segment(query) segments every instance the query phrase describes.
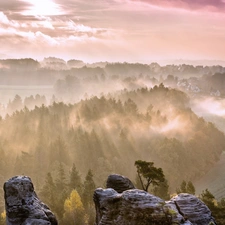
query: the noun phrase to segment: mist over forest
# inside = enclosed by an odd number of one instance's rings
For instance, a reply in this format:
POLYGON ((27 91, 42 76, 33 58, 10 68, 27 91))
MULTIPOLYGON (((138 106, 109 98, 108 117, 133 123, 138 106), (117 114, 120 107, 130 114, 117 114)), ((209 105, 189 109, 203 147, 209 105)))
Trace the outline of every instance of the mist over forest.
MULTIPOLYGON (((0 181, 3 182, 14 175, 23 174, 31 177, 41 198, 48 203, 59 218, 63 221, 64 203, 72 189, 71 179, 73 174, 80 183, 76 186, 79 194, 84 201, 84 205, 89 211, 89 220, 94 220, 90 216, 94 210, 90 198, 84 195, 85 186, 90 192, 96 187, 105 186, 105 180, 108 175, 114 173, 122 174, 128 177, 137 184, 134 162, 138 160, 150 161, 163 169, 170 194, 175 193, 182 181, 191 181, 196 187, 198 193, 208 188, 211 180, 207 180, 207 174, 212 173, 213 168, 219 168, 225 148, 225 67, 219 65, 209 66, 195 66, 186 64, 161 66, 156 62, 148 64, 120 62, 114 63, 105 62, 87 63, 80 60, 72 59, 68 61, 54 57, 50 57, 40 61, 29 58, 0 60, 0 155, 0 181), (53 205, 50 193, 53 193, 53 185, 58 196, 53 205), (46 185, 52 183, 52 190, 46 191, 46 185), (88 189, 90 182, 93 187, 88 189)), ((225 186, 222 180, 223 172, 210 190, 218 201, 225 197, 225 186)), ((1 189, 0 194, 0 212, 4 212, 3 193, 1 189)))

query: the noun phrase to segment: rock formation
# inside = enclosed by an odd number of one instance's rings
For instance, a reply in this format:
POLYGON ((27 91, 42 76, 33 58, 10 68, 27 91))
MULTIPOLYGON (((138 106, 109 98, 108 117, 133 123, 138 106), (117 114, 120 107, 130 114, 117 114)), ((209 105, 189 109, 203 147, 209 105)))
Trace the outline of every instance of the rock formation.
MULTIPOLYGON (((119 175, 109 175, 107 182, 107 189, 97 188, 94 193, 94 199, 96 210, 96 221, 95 225, 176 225, 182 224, 185 225, 216 225, 209 209, 203 202, 193 195, 187 194, 180 194, 174 197, 169 201, 165 201, 160 198, 141 190, 135 189, 131 181, 126 177, 119 175)), ((7 219, 7 225, 57 225, 58 223, 55 216, 45 204, 39 200, 34 190, 34 188, 30 178, 26 176, 17 176, 10 179, 4 184, 6 213, 7 219)))
POLYGON ((125 187, 127 183, 130 183, 129 179, 119 175, 110 175, 107 182, 107 189, 99 188, 95 190, 94 199, 96 210, 96 225, 166 225, 172 224, 195 225, 214 225, 216 224, 207 206, 195 196, 188 194, 180 194, 166 202, 160 198, 138 189, 130 189, 132 183, 128 185, 129 189, 119 193, 115 190, 121 191, 125 187))
POLYGON ((30 178, 26 176, 15 176, 7 181, 4 185, 5 199, 6 217, 7 225, 58 225, 56 218, 47 206, 42 202, 38 198, 34 190, 33 184, 30 178))
POLYGON ((169 206, 171 203, 176 205, 176 207, 181 215, 185 218, 188 218, 192 223, 197 225, 197 224, 201 225, 206 224, 215 224, 215 222, 213 218, 212 217, 211 212, 207 206, 199 199, 195 196, 190 194, 184 193, 182 193, 174 197, 169 201, 167 203, 169 206))
POLYGON ((135 188, 132 182, 127 178, 121 175, 115 174, 111 174, 113 175, 109 175, 107 180, 106 187, 108 188, 112 188, 119 193, 123 193, 121 192, 132 189, 136 189, 135 188))

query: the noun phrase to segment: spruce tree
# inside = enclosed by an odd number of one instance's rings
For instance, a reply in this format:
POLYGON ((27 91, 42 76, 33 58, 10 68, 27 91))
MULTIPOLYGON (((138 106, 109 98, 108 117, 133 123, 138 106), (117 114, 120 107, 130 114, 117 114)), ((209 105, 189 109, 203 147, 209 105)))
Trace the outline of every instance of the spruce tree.
POLYGON ((70 190, 76 189, 77 190, 80 195, 81 193, 82 187, 81 178, 79 173, 77 169, 76 168, 75 164, 73 162, 73 164, 70 174, 69 182, 69 186, 70 190))
POLYGON ((94 182, 93 178, 93 174, 91 170, 88 170, 88 172, 85 179, 84 184, 83 195, 83 199, 84 207, 87 208, 92 205, 93 205, 93 194, 96 188, 95 182, 94 182))
POLYGON ((45 202, 50 208, 50 209, 54 211, 56 206, 56 197, 55 199, 56 193, 56 187, 51 174, 50 172, 46 174, 45 182, 40 192, 40 196, 43 202, 45 202))
POLYGON ((195 195, 195 188, 192 182, 190 180, 187 184, 187 193, 195 195))
POLYGON ((68 194, 68 185, 66 181, 66 178, 64 168, 62 164, 63 163, 60 163, 58 168, 58 172, 57 177, 55 182, 56 186, 56 191, 57 195, 54 197, 57 199, 56 208, 56 212, 60 220, 61 219, 62 219, 64 211, 63 205, 66 198, 67 198, 68 194))
POLYGON ((96 188, 95 182, 94 182, 93 178, 93 174, 91 170, 89 170, 87 174, 84 182, 83 197, 82 199, 84 204, 85 209, 88 215, 89 215, 88 220, 88 225, 90 225, 94 224, 94 220, 95 220, 94 216, 95 214, 95 210, 93 200, 93 195, 96 188))

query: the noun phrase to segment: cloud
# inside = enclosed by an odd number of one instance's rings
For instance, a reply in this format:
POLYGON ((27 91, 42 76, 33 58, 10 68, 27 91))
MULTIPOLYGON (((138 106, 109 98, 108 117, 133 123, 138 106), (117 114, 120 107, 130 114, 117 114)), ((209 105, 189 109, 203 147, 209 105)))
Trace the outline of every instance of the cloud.
POLYGON ((78 11, 84 12, 85 11, 95 11, 107 9, 116 5, 116 2, 113 0, 94 0, 90 1, 76 0, 55 0, 55 3, 59 5, 65 12, 78 11))
POLYGON ((32 30, 32 28, 45 28, 54 30, 54 28, 49 20, 49 19, 38 20, 32 21, 21 21, 11 20, 2 12, 0 12, 0 24, 1 24, 3 28, 14 28, 26 30, 32 30))
MULTIPOLYGON (((33 16, 33 20, 28 16, 29 20, 22 20, 12 20, 6 15, 2 12, 0 12, 0 24, 2 24, 2 31, 6 30, 7 33, 10 30, 15 30, 15 36, 19 32, 24 32, 22 33, 31 32, 35 33, 40 31, 40 32, 44 33, 49 36, 56 37, 62 37, 64 38, 74 36, 79 36, 101 38, 106 38, 115 37, 116 33, 113 29, 89 26, 81 23, 79 21, 75 22, 73 20, 66 17, 56 16, 58 17, 42 16, 33 16)), ((5 33, 3 32, 1 36, 5 33)))
POLYGON ((221 13, 215 16, 203 12, 201 10, 223 11, 224 7, 224 2, 217 0, 200 0, 193 1, 187 0, 94 0, 90 1, 76 0, 8 0, 6 1, 0 1, 0 42, 1 50, 6 56, 13 52, 20 54, 27 52, 27 56, 32 57, 36 54, 57 55, 62 54, 73 57, 77 54, 103 60, 121 60, 125 61, 132 59, 136 61, 144 59, 167 59, 172 57, 173 59, 182 58, 201 58, 206 56, 221 59, 225 57, 224 53, 225 47, 223 43, 225 37, 224 18, 221 13), (47 10, 39 14, 46 2, 56 10, 48 15, 47 10), (202 12, 201 13, 189 13, 193 10, 202 12))
POLYGON ((73 36, 82 36, 100 38, 104 38, 111 37, 111 38, 118 34, 117 31, 113 30, 114 29, 98 28, 89 26, 79 23, 75 23, 74 21, 70 20, 68 21, 55 21, 57 28, 57 32, 59 33, 63 33, 64 35, 73 36))
POLYGON ((5 24, 9 24, 9 21, 6 15, 2 12, 0 12, 0 23, 5 24))
POLYGON ((26 3, 26 1, 18 0, 5 0, 3 1, 4 0, 0 1, 0 11, 4 11, 6 13, 16 13, 20 12, 29 8, 32 4, 27 1, 26 3))
POLYGON ((179 8, 187 10, 196 10, 211 11, 224 12, 225 10, 225 2, 222 0, 194 0, 196 1, 190 0, 157 0, 159 1, 151 0, 128 0, 131 2, 139 2, 146 3, 146 4, 158 6, 164 8, 179 8))
POLYGON ((74 53, 82 55, 92 52, 93 55, 101 55, 103 50, 110 51, 110 45, 114 45, 117 41, 115 37, 117 34, 116 30, 111 29, 89 26, 82 23, 76 22, 66 16, 38 16, 28 17, 27 21, 25 16, 22 20, 13 20, 3 12, 0 12, 0 42, 2 52, 10 56, 12 52, 20 54, 20 57, 30 57, 34 54, 46 57, 50 55, 56 55, 63 54, 67 56, 74 53))

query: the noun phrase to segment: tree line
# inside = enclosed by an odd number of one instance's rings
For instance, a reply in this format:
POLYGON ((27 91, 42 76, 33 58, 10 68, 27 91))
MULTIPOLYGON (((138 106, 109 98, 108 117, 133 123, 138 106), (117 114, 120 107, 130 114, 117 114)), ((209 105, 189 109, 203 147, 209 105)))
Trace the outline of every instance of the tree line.
MULTIPOLYGON (((163 184, 169 186, 169 191, 173 192, 183 180, 194 181, 206 173, 218 160, 225 147, 225 136, 214 125, 197 116, 190 108, 188 97, 182 92, 174 89, 166 88, 163 84, 150 89, 144 88, 133 91, 124 90, 110 95, 86 99, 74 104, 66 104, 62 102, 54 103, 49 106, 42 105, 31 110, 24 108, 0 120, 0 178, 2 182, 12 176, 22 174, 30 176, 38 190, 42 187, 45 182, 46 175, 50 170, 55 184, 60 163, 68 175, 74 162, 82 177, 85 177, 89 169, 95 174, 95 186, 104 186, 104 180, 110 174, 115 173, 122 174, 135 180, 135 173, 134 162, 138 159, 154 162, 155 166, 163 169, 166 179, 163 184)), ((3 212, 3 193, 0 192, 1 197, 0 206, 3 212)), ((158 193, 162 192, 158 189, 158 193)))

